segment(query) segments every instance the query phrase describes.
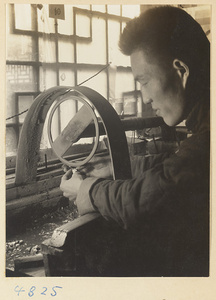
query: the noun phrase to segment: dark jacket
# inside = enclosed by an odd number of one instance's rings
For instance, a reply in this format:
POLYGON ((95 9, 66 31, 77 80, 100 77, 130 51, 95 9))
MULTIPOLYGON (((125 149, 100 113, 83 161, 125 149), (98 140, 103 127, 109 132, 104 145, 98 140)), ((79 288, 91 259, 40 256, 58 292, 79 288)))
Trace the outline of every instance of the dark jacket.
POLYGON ((138 260, 130 263, 147 270, 147 276, 208 276, 209 232, 209 180, 210 146, 209 107, 207 102, 198 102, 187 118, 186 124, 192 134, 182 142, 177 152, 173 154, 162 154, 149 157, 137 157, 132 160, 132 170, 133 178, 129 180, 95 180, 90 189, 90 196, 93 206, 97 210, 108 220, 113 220, 129 232, 132 247, 127 247, 126 256, 130 256, 138 250, 139 254, 135 254, 138 260))

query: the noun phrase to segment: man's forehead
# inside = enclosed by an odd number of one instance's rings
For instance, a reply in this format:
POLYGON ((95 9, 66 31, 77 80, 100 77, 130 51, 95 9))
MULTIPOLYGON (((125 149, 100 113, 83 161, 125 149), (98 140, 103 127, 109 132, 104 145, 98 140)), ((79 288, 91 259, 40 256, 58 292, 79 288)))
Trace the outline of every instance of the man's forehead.
POLYGON ((133 52, 130 57, 131 61, 131 66, 135 79, 138 80, 142 78, 142 77, 151 73, 151 70, 153 66, 153 60, 150 59, 149 55, 148 55, 141 50, 137 50, 133 52))
POLYGON ((132 53, 130 57, 131 61, 131 66, 134 77, 138 81, 144 77, 149 76, 153 75, 152 74, 156 75, 157 72, 167 72, 172 69, 172 59, 167 59, 167 57, 163 57, 162 54, 159 58, 157 55, 150 53, 141 49, 137 49, 132 53))

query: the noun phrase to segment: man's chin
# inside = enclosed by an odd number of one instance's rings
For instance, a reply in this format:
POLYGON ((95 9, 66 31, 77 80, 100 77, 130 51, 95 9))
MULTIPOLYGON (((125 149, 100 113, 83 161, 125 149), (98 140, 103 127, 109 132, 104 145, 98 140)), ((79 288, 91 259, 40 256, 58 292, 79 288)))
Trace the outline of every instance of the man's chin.
POLYGON ((163 119, 166 124, 167 125, 171 127, 173 127, 181 123, 183 121, 181 120, 176 120, 178 121, 172 120, 168 120, 170 119, 163 118, 163 119))
POLYGON ((173 120, 168 119, 170 118, 164 118, 163 116, 163 119, 166 125, 170 126, 171 127, 176 125, 180 122, 176 122, 173 120))

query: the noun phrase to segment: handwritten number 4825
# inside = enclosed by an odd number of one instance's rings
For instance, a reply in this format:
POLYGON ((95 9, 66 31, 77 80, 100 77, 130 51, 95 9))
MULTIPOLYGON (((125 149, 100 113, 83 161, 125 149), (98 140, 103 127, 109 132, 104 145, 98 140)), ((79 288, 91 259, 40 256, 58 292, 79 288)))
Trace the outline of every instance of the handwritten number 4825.
MULTIPOLYGON (((28 292, 28 296, 31 297, 33 297, 35 294, 36 287, 34 286, 32 286, 28 292)), ((23 287, 16 286, 14 290, 14 291, 17 292, 18 297, 20 294, 21 293, 26 291, 24 290, 23 287)), ((56 286, 52 287, 52 293, 49 294, 54 297, 55 296, 57 295, 57 291, 56 290, 60 288, 63 288, 59 286, 56 286)), ((43 295, 47 295, 47 289, 48 291, 47 287, 43 287, 43 291, 39 294, 43 295)))

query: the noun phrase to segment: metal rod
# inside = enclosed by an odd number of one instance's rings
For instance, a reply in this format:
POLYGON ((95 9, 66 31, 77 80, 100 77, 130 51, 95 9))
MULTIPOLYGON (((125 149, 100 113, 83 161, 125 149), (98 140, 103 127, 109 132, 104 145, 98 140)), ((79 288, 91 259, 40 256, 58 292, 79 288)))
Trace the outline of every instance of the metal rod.
MULTIPOLYGON (((164 125, 165 124, 162 117, 152 117, 144 118, 140 117, 138 118, 122 119, 121 122, 123 126, 124 131, 137 130, 141 130, 145 128, 152 128, 164 125)), ((95 136, 95 127, 93 123, 91 123, 83 132, 80 136, 80 138, 88 137, 92 137, 95 136)), ((105 130, 102 123, 103 122, 99 122, 99 134, 101 135, 105 135, 105 130)))

